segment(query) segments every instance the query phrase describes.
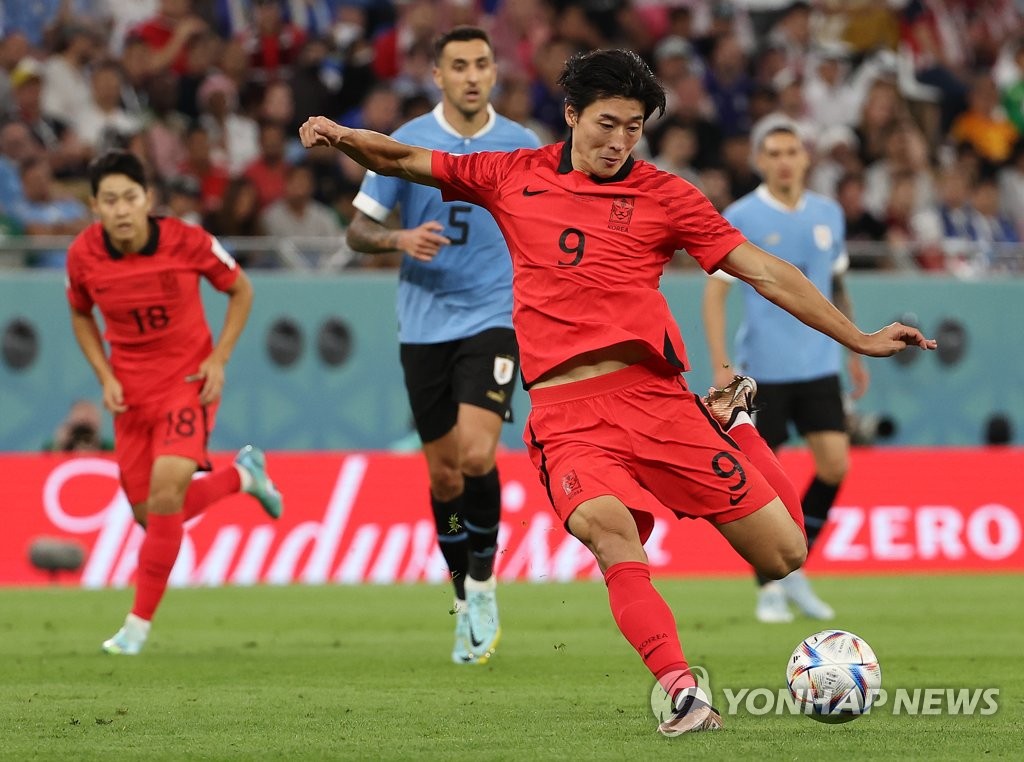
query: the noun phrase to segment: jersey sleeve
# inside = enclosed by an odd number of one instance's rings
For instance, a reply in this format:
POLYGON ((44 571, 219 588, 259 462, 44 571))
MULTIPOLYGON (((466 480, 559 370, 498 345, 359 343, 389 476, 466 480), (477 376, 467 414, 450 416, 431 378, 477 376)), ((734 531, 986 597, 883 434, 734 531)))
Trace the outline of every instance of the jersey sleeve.
POLYGON ((728 253, 747 240, 745 236, 724 218, 701 192, 681 178, 674 177, 662 197, 676 249, 684 249, 708 273, 715 272, 720 262, 728 253))
POLYGON ((382 175, 369 170, 365 175, 358 193, 353 202, 354 207, 375 221, 383 223, 397 204, 401 185, 405 181, 399 178, 382 175))
POLYGON ((464 200, 486 208, 489 200, 498 196, 501 180, 508 176, 515 152, 480 152, 462 155, 458 155, 436 150, 432 154, 432 175, 438 182, 444 201, 464 200))
POLYGON ((846 241, 845 218, 841 209, 836 210, 834 225, 834 255, 832 265, 832 271, 833 275, 842 275, 849 269, 850 263, 849 257, 846 246, 846 241))
POLYGON ((65 286, 67 299, 72 308, 80 312, 90 312, 95 304, 85 285, 81 264, 80 255, 77 250, 79 243, 77 239, 69 248, 67 256, 65 286))
POLYGON ((240 274, 241 270, 237 263, 231 255, 216 238, 201 228, 196 227, 194 231, 194 243, 193 252, 199 271, 216 288, 221 291, 226 291, 233 284, 240 274))

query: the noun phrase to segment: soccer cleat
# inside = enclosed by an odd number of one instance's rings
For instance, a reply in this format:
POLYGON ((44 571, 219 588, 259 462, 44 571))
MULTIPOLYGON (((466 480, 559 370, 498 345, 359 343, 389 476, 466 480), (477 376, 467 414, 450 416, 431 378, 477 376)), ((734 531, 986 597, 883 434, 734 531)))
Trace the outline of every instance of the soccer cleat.
POLYGON ((707 396, 703 398, 703 402, 717 422, 726 430, 731 427, 737 415, 741 412, 750 414, 754 411, 753 402, 757 392, 757 382, 751 377, 737 375, 730 384, 721 389, 710 388, 707 396))
POLYGON ((250 483, 245 491, 256 498, 260 503, 264 511, 273 519, 278 519, 283 511, 283 500, 280 493, 267 474, 265 455, 262 450, 251 445, 247 445, 240 450, 235 459, 235 463, 246 470, 251 477, 250 483))
POLYGON ((773 581, 765 584, 759 589, 755 614, 758 621, 765 623, 787 623, 793 621, 793 615, 788 606, 785 592, 779 582, 773 581))
POLYGON ((808 579, 802 570, 796 570, 779 581, 785 596, 789 601, 796 605, 805 616, 815 619, 824 620, 832 620, 835 616, 835 611, 815 594, 808 579))
POLYGON ((476 664, 486 664, 494 653, 500 639, 501 631, 493 582, 491 590, 471 590, 472 583, 476 580, 467 579, 468 643, 476 664))
POLYGON ((129 613, 122 628, 109 639, 103 642, 101 648, 106 654, 134 656, 139 654, 145 644, 149 630, 149 622, 129 613))
POLYGON ((717 730, 722 728, 723 724, 720 713, 712 706, 706 694, 699 688, 695 687, 681 692, 676 698, 673 713, 668 719, 660 723, 658 727, 658 732, 663 735, 671 737, 684 733, 717 730))
POLYGON ((470 627, 466 601, 457 601, 452 612, 456 620, 454 643, 452 653, 452 661, 456 664, 470 664, 475 663, 476 659, 470 647, 470 627))

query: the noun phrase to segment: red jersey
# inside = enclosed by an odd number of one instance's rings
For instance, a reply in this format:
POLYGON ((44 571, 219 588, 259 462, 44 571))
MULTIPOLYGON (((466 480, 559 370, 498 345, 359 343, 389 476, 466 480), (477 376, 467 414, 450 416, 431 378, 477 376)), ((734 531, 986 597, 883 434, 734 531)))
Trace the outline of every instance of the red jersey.
POLYGON ((513 262, 513 321, 520 347, 522 372, 527 386, 554 367, 577 355, 628 341, 640 341, 681 371, 689 369, 682 337, 658 285, 665 266, 677 250, 683 249, 710 273, 728 253, 747 239, 721 216, 702 193, 681 178, 630 157, 616 175, 603 181, 572 169, 569 142, 534 149, 454 155, 434 150, 431 169, 445 200, 465 200, 484 207, 492 214, 507 242, 513 262))
POLYGON ((150 238, 140 252, 126 255, 115 249, 100 223, 94 223, 77 236, 67 252, 67 298, 72 307, 84 313, 97 306, 102 314, 113 370, 123 388, 127 405, 138 404, 158 398, 168 387, 181 385, 213 351, 212 338, 200 298, 199 277, 205 277, 220 291, 228 290, 240 273, 239 267, 217 240, 201 228, 170 218, 150 219, 150 238))

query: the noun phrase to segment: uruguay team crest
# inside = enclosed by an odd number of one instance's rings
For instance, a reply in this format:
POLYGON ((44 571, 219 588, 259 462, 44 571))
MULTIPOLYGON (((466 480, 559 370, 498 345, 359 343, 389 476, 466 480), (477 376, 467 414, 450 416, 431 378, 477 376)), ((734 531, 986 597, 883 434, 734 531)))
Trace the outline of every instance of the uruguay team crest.
POLYGON ((813 226, 813 234, 815 243, 821 251, 826 251, 832 247, 833 243, 833 238, 831 229, 826 225, 821 224, 813 226))
POLYGON ((505 356, 496 356, 494 362, 493 375, 494 379, 498 385, 504 385, 509 383, 512 379, 515 368, 515 362, 511 357, 505 356))

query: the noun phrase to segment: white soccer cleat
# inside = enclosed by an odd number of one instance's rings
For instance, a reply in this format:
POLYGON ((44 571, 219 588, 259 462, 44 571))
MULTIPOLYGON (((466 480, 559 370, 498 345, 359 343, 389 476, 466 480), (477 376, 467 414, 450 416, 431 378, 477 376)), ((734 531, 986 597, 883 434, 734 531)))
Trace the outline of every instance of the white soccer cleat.
POLYGON ((808 579, 802 570, 796 570, 779 581, 786 598, 800 609, 804 615, 813 619, 830 620, 836 616, 832 608, 815 594, 808 579))
POLYGON ((495 593, 496 583, 494 576, 489 580, 481 582, 470 578, 466 579, 469 634, 469 646, 474 659, 474 663, 482 665, 487 663, 495 651, 501 636, 501 631, 495 593))
POLYGON ((475 663, 476 659, 470 647, 470 630, 468 610, 466 601, 456 600, 452 613, 456 620, 452 658, 453 663, 462 665, 475 663))
POLYGON ((151 623, 131 613, 126 617, 125 624, 109 639, 104 641, 101 648, 106 654, 133 656, 140 653, 147 639, 151 623))
POLYGON ((762 586, 759 591, 755 613, 757 620, 763 623, 785 623, 792 622, 794 617, 788 606, 785 592, 778 581, 771 581, 762 586))

